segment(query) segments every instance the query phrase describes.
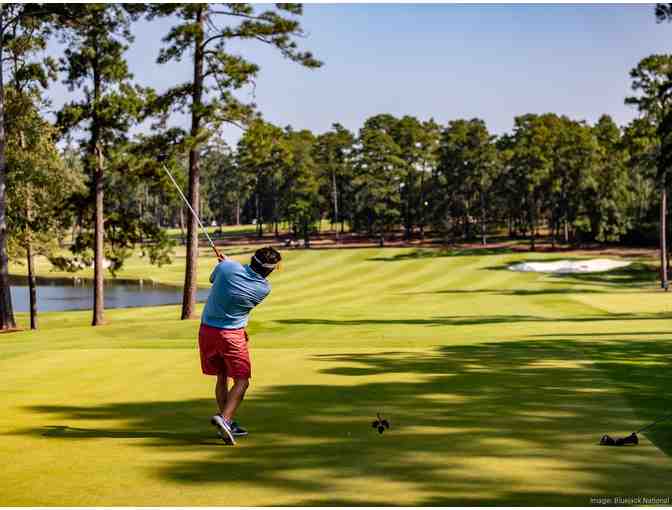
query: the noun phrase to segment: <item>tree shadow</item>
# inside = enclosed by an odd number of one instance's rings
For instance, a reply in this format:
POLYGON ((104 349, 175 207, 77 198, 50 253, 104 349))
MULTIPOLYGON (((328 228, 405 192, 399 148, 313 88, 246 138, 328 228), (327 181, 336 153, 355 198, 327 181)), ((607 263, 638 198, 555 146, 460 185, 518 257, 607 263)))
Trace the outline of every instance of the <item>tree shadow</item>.
POLYGON ((472 290, 460 289, 448 289, 424 292, 411 292, 399 293, 405 295, 447 294, 461 295, 480 294, 486 294, 510 296, 525 296, 548 295, 571 294, 585 294, 589 293, 593 294, 614 293, 614 290, 579 289, 570 288, 545 288, 541 289, 476 289, 472 290))
POLYGON ((562 276, 563 283, 598 284, 605 287, 631 287, 636 288, 649 287, 659 279, 659 273, 656 267, 647 264, 638 262, 625 267, 616 269, 602 273, 585 273, 581 274, 577 273, 565 275, 552 275, 556 278, 562 276))
MULTIPOLYGON (((116 439, 120 438, 127 439, 140 439, 155 440, 154 443, 170 446, 191 445, 197 444, 213 446, 226 446, 223 442, 215 439, 209 440, 205 440, 202 432, 177 432, 154 430, 135 430, 93 429, 89 428, 73 427, 66 425, 56 425, 54 426, 46 426, 42 435, 45 437, 55 437, 75 439, 96 439, 101 438, 116 439)), ((42 412, 55 411, 42 408, 42 412)))
POLYGON ((557 322, 581 323, 588 322, 662 320, 669 320, 672 313, 662 312, 647 314, 613 313, 607 314, 548 318, 550 317, 527 315, 490 315, 440 316, 428 319, 375 319, 375 318, 343 320, 336 319, 304 318, 284 319, 274 320, 275 323, 286 325, 314 325, 337 326, 395 325, 420 326, 466 326, 500 324, 546 322, 550 321, 557 322))
MULTIPOLYGON (((179 456, 154 468, 153 474, 160 479, 184 485, 224 484, 233 481, 250 489, 275 487, 301 495, 299 505, 399 505, 399 489, 416 505, 484 505, 587 506, 592 495, 668 494, 663 480, 672 476, 672 464, 659 457, 648 442, 632 448, 609 448, 596 445, 602 433, 628 433, 672 404, 668 391, 672 380, 672 342, 620 340, 596 342, 559 339, 555 340, 506 342, 441 348, 426 351, 344 352, 311 356, 313 361, 325 364, 316 377, 332 378, 324 383, 278 385, 249 394, 242 418, 252 431, 236 448, 223 448, 200 458, 179 456), (378 411, 391 421, 392 428, 380 436, 370 425, 378 411), (337 495, 343 484, 357 486, 348 497, 337 495)), ((29 409, 64 422, 57 427, 39 427, 12 432, 48 438, 55 437, 81 442, 91 438, 115 440, 129 437, 142 439, 137 448, 205 449, 197 436, 208 437, 212 434, 205 419, 213 403, 208 398, 184 401, 120 403, 85 406, 38 405, 29 409), (101 427, 78 427, 78 420, 101 420, 101 427)), ((672 455, 671 428, 668 423, 644 435, 659 448, 672 455)), ((233 505, 252 504, 252 500, 228 502, 233 505)), ((285 504, 279 491, 277 505, 285 504)))
POLYGON ((447 249, 443 248, 423 249, 419 249, 411 252, 398 254, 388 257, 372 257, 365 260, 370 261, 374 261, 391 262, 409 260, 435 258, 457 257, 470 256, 480 256, 497 255, 519 253, 519 250, 509 247, 497 247, 489 248, 485 247, 483 248, 459 248, 447 249))

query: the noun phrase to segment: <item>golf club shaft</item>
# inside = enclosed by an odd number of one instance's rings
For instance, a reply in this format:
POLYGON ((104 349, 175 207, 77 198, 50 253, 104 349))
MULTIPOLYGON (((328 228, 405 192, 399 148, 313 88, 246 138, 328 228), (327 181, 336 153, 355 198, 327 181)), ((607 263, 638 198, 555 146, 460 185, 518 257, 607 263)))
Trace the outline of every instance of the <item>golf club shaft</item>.
POLYGON ((194 210, 185 196, 174 178, 168 169, 166 165, 162 163, 162 166, 176 188, 179 194, 197 221, 202 230, 209 242, 217 257, 222 259, 222 256, 215 246, 207 231, 203 225, 200 219, 197 214, 194 210))
POLYGON ((668 414, 660 416, 654 421, 637 431, 636 432, 637 434, 642 432, 646 430, 660 422, 668 418, 672 417, 672 413, 668 413, 668 414))

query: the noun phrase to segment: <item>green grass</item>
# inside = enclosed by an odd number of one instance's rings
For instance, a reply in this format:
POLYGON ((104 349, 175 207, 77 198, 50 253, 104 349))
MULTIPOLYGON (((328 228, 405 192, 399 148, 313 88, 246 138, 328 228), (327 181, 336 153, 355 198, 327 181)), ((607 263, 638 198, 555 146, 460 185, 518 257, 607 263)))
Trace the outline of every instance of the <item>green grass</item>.
MULTIPOLYGON (((672 425, 666 424, 642 435, 639 447, 607 448, 596 445, 602 433, 623 435, 672 408, 669 388, 672 381, 672 296, 656 290, 655 274, 643 263, 610 274, 563 276, 512 273, 505 268, 512 261, 558 259, 554 254, 518 254, 494 250, 486 255, 406 249, 287 250, 283 271, 272 276, 273 294, 253 313, 250 329, 254 379, 238 417, 252 433, 234 448, 225 447, 214 437, 207 419, 214 410, 213 379, 201 375, 196 344, 197 321, 178 321, 179 307, 109 310, 105 327, 90 328, 90 312, 41 314, 41 330, 0 336, 0 379, 5 405, 0 417, 2 505, 114 506, 361 505, 589 505, 591 497, 670 496, 666 483, 672 475, 672 425), (379 411, 392 422, 392 429, 381 436, 369 425, 379 411)), ((119 276, 150 278, 180 284, 184 258, 165 268, 150 268, 136 257, 119 276)), ((199 282, 206 283, 212 259, 202 258, 199 267, 199 282)), ((229 250, 241 261, 250 256, 248 247, 229 250)))
MULTIPOLYGON (((216 227, 206 226, 206 230, 210 236, 214 237, 221 233, 225 235, 245 235, 254 234, 256 231, 256 226, 251 224, 246 224, 242 225, 225 225, 216 227)), ((179 228, 168 228, 165 229, 168 236, 174 239, 180 239, 182 236, 182 230, 179 228)), ((199 228, 199 236, 204 242, 206 239, 201 230, 199 228)), ((183 234, 186 235, 186 226, 183 234)))
MULTIPOLYGON (((221 234, 228 236, 253 235, 257 232, 257 226, 253 224, 243 224, 239 225, 225 225, 216 227, 206 226, 209 235, 214 238, 221 234)), ((328 220, 322 219, 316 227, 320 232, 330 231, 334 225, 328 220)), ((183 236, 181 228, 169 228, 165 230, 169 236, 174 239, 179 239, 183 236)), ((279 225, 279 232, 284 235, 288 235, 291 229, 290 223, 282 222, 279 225)), ((264 223, 263 226, 264 233, 267 234, 274 232, 274 225, 271 223, 264 223)), ((202 241, 206 241, 205 237, 200 230, 199 234, 202 241)), ((347 225, 345 231, 349 232, 349 228, 347 225)), ((340 222, 337 229, 340 231, 340 222)))

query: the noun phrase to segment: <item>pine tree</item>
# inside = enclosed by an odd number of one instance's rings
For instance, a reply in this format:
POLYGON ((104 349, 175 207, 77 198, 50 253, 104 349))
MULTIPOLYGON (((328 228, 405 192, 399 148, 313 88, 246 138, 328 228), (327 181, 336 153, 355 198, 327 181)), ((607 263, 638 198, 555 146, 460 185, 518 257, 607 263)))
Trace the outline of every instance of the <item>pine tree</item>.
POLYGON ((314 148, 314 159, 317 166, 322 183, 323 195, 329 198, 327 203, 331 202, 330 214, 332 225, 336 225, 336 239, 338 243, 339 237, 338 223, 343 221, 347 213, 348 203, 351 199, 352 153, 355 140, 352 133, 336 122, 331 130, 318 136, 314 148))
POLYGON ((369 235, 377 235, 380 246, 384 246, 384 236, 401 218, 401 191, 406 163, 401 157, 401 150, 391 134, 397 122, 391 115, 384 114, 369 118, 359 132, 354 183, 356 188, 357 224, 364 224, 369 235))
POLYGON ((0 330, 12 329, 16 327, 10 293, 8 269, 6 205, 7 159, 6 151, 7 143, 5 128, 5 88, 4 63, 8 60, 14 63, 13 82, 36 78, 46 82, 45 67, 32 59, 33 54, 44 48, 44 41, 49 32, 49 26, 56 22, 61 24, 74 18, 78 8, 63 4, 33 4, 1 3, 0 8, 0 64, 0 101, 0 330))
MULTIPOLYGON (((187 198, 198 214, 200 201, 200 148, 221 125, 226 123, 239 124, 248 122, 254 115, 254 104, 242 104, 235 96, 234 92, 252 83, 259 70, 257 65, 230 51, 227 45, 232 41, 252 41, 264 43, 278 50, 283 56, 308 68, 315 68, 321 65, 310 52, 300 52, 294 39, 303 35, 299 21, 292 17, 302 15, 302 6, 298 4, 277 4, 277 8, 258 12, 252 4, 161 4, 152 6, 151 17, 175 15, 181 22, 172 28, 164 39, 166 46, 161 51, 157 62, 162 63, 181 59, 191 51, 193 74, 191 79, 172 88, 162 96, 157 105, 165 109, 188 110, 191 115, 191 129, 185 140, 189 155, 189 181, 187 198)), ((181 319, 193 318, 196 299, 198 240, 198 224, 190 215, 187 232, 187 257, 181 319)))
POLYGON ((112 153, 115 147, 126 140, 130 126, 140 118, 144 104, 143 91, 131 83, 132 76, 123 55, 132 39, 130 27, 142 10, 141 4, 86 4, 77 19, 69 24, 65 37, 68 46, 61 61, 63 70, 67 73, 66 83, 73 89, 82 89, 84 99, 66 104, 59 113, 59 125, 66 130, 83 127, 88 133, 88 138, 84 143, 87 156, 85 164, 92 179, 92 195, 94 206, 94 304, 92 326, 104 324, 104 239, 105 235, 104 204, 105 165, 114 157, 112 153))
POLYGON ((672 104, 672 55, 650 55, 640 61, 636 67, 631 70, 630 75, 633 81, 631 87, 638 95, 627 97, 625 103, 636 106, 639 111, 651 124, 655 129, 655 140, 653 144, 655 152, 657 172, 657 180, 660 191, 660 264, 661 286, 667 291, 668 287, 667 218, 667 193, 670 182, 669 174, 672 167, 672 104))

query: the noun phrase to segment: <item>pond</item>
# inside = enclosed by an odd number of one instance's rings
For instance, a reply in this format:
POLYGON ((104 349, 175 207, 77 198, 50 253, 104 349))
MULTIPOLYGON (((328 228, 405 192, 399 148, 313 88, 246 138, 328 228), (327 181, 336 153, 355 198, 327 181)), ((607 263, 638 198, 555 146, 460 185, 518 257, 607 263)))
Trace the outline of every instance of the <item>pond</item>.
MULTIPOLYGON (((104 295, 105 309, 118 308, 180 304, 182 300, 182 288, 145 281, 141 283, 136 280, 110 279, 105 279, 104 295)), ((93 305, 93 281, 86 279, 58 278, 37 277, 37 303, 38 311, 58 311, 92 309, 93 305)), ((13 307, 15 312, 29 312, 29 291, 26 277, 10 276, 11 291, 13 307)), ((197 300, 201 302, 206 301, 209 291, 206 289, 197 289, 197 300)))

